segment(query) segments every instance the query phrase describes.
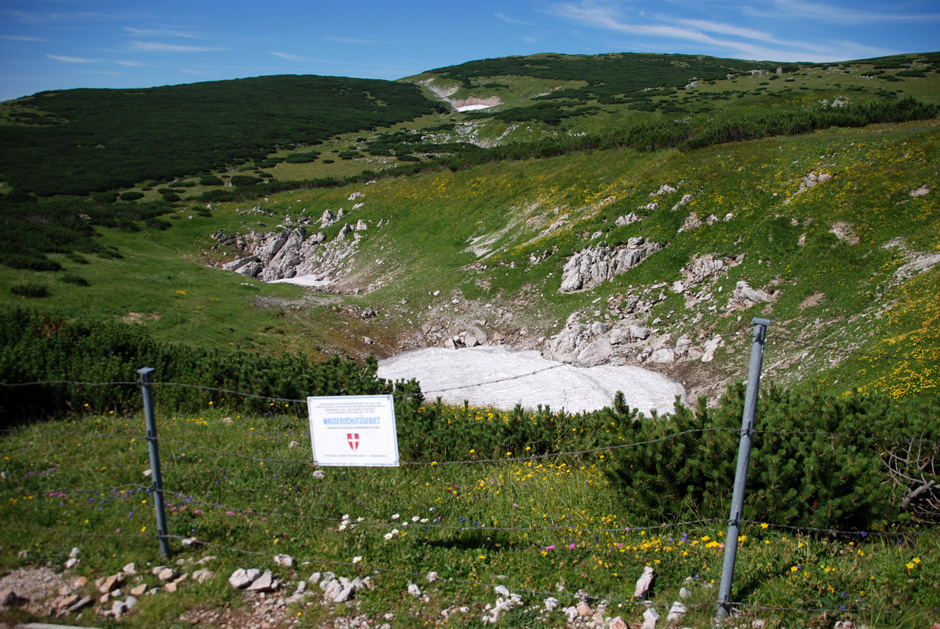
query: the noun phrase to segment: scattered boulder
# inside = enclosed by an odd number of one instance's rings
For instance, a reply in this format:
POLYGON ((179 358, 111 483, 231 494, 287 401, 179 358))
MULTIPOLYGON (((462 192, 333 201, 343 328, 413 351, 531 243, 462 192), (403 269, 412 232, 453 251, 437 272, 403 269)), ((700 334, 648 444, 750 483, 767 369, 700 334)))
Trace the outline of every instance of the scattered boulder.
MULTIPOLYGON (((213 572, 207 569, 203 568, 195 571, 192 576, 195 581, 200 584, 206 581, 211 579, 215 576, 213 572)), ((133 589, 132 592, 133 595, 133 589)))
POLYGON ((621 616, 616 616, 618 617, 613 618, 610 623, 608 629, 629 629, 629 627, 626 623, 621 616))
POLYGON ((69 605, 66 609, 67 613, 74 614, 91 605, 94 603, 94 598, 90 596, 86 596, 79 599, 73 603, 69 605))
POLYGON ((722 336, 716 335, 705 342, 704 347, 704 353, 701 358, 701 362, 708 363, 714 360, 715 353, 719 347, 724 346, 724 340, 722 336))
POLYGON ((237 589, 243 589, 249 586, 261 576, 261 571, 257 569, 249 569, 247 570, 240 568, 235 570, 228 580, 231 585, 237 589))
POLYGON ((655 629, 656 626, 660 617, 659 613, 652 607, 648 607, 643 614, 644 621, 640 629, 655 629))
POLYGON ((655 572, 653 568, 649 566, 645 566, 642 574, 636 583, 634 594, 634 597, 643 597, 647 595, 652 585, 652 583, 655 577, 655 572))
POLYGON ((727 309, 732 310, 736 309, 740 310, 749 308, 755 304, 775 301, 777 293, 769 293, 763 290, 750 287, 748 283, 742 280, 738 282, 732 296, 729 300, 727 309))
POLYGON ((642 219, 634 213, 632 212, 626 215, 618 217, 615 222, 615 226, 626 226, 638 222, 642 219))
POLYGON ((838 221, 833 223, 829 231, 833 234, 840 240, 846 241, 848 244, 855 245, 859 244, 860 241, 851 224, 843 221, 838 221))
POLYGON ((686 606, 680 602, 676 601, 672 605, 667 615, 666 620, 668 622, 674 622, 679 620, 687 611, 686 606))
POLYGON ((686 219, 683 224, 679 229, 678 232, 689 231, 695 229, 703 225, 702 221, 695 212, 691 212, 686 219))
POLYGON ((124 582, 124 575, 119 573, 105 578, 101 585, 97 589, 103 594, 108 594, 119 588, 124 582))
POLYGON ((687 194, 682 197, 680 201, 672 207, 672 211, 677 211, 679 208, 688 204, 693 200, 693 195, 687 194))
POLYGON ((248 585, 247 589, 250 591, 263 592, 270 592, 275 590, 278 588, 279 584, 274 578, 270 570, 267 570, 248 585))
POLYGON ((130 589, 130 593, 132 596, 139 597, 143 595, 147 591, 148 587, 146 583, 142 583, 130 589))

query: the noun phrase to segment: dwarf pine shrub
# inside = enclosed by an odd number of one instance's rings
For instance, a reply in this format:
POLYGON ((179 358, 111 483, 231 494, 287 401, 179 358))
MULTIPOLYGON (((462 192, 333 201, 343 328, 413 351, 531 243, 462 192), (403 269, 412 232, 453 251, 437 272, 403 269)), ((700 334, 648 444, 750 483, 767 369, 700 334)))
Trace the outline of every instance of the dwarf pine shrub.
MULTIPOLYGON (((783 525, 844 530, 866 530, 899 516, 904 488, 892 487, 885 462, 890 453, 905 444, 904 437, 940 438, 935 419, 939 400, 908 400, 899 405, 885 398, 854 395, 843 398, 821 393, 805 394, 770 386, 760 396, 747 481, 744 518, 783 525)), ((677 405, 672 415, 619 427, 632 433, 633 442, 649 442, 614 452, 615 464, 606 471, 630 512, 652 523, 677 519, 728 518, 739 445, 745 389, 740 385, 729 388, 717 408, 707 408, 703 397, 694 409, 677 405)))

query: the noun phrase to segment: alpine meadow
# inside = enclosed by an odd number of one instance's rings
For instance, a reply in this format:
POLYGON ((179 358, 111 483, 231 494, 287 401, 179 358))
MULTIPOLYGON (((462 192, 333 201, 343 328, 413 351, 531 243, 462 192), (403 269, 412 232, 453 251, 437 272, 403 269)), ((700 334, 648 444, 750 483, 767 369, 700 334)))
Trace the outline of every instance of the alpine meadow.
MULTIPOLYGON (((533 55, 472 61, 392 81, 289 74, 151 88, 55 90, 0 103, 0 594, 0 623, 53 622, 87 626, 340 627, 707 627, 716 616, 753 347, 761 342, 763 362, 743 511, 726 627, 940 627, 940 52, 822 64, 758 62, 674 54, 533 55), (445 347, 458 358, 492 346, 538 352, 556 368, 639 367, 667 376, 687 391, 668 412, 640 412, 619 391, 602 410, 473 404, 411 380, 379 378, 379 362, 410 350, 445 347), (317 466, 312 458, 307 396, 392 396, 397 434, 397 467, 317 466), (145 423, 141 368, 152 368, 156 434, 145 423), (765 338, 754 338, 755 321, 767 321, 765 338)), ((491 379, 511 389, 526 376, 504 376, 495 353, 491 379)))

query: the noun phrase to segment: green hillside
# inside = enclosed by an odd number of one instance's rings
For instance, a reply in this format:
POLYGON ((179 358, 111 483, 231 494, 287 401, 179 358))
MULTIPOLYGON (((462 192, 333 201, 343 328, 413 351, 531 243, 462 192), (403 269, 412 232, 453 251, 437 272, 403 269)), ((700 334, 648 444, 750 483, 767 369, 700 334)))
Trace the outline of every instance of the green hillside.
MULTIPOLYGON (((198 135, 186 149, 210 171, 196 169, 158 187, 161 171, 103 198, 60 197, 38 203, 19 191, 4 200, 3 301, 80 316, 135 321, 176 342, 322 357, 342 353, 391 355, 405 347, 437 343, 476 326, 488 337, 547 352, 573 312, 583 324, 644 325, 671 346, 684 336, 700 349, 711 336, 746 330, 751 315, 773 316, 778 358, 770 362, 771 373, 783 383, 888 392, 899 396, 936 391, 933 362, 877 359, 878 355, 935 357, 939 339, 931 330, 937 246, 937 54, 925 54, 820 66, 767 64, 666 55, 541 56, 481 61, 429 72, 399 85, 384 83, 381 105, 360 81, 282 77, 156 89, 141 98, 191 103, 195 92, 222 108, 256 88, 256 103, 218 129, 202 118, 206 133, 248 147, 256 153, 199 152, 198 135), (321 229, 328 244, 347 222, 365 225, 327 293, 246 278, 216 268, 244 254, 212 235, 269 234, 305 225, 308 237, 319 231, 321 214, 343 208, 349 218, 321 229), (636 236, 660 246, 648 262, 584 290, 560 292, 565 263, 578 251, 623 249, 636 236), (310 103, 310 91, 274 100, 259 97, 320 87, 329 113, 350 89, 373 104, 367 127, 351 113, 303 128, 301 102, 310 103), (509 104, 471 112, 425 113, 454 99, 495 96, 509 104), (721 273, 696 286, 685 277, 704 257, 725 262, 721 273), (729 301, 740 281, 773 297, 757 307, 729 301), (555 121, 539 120, 544 105, 601 109, 555 121), (437 106, 407 86, 416 82, 429 94, 450 82, 461 85, 437 106), (242 136, 233 129, 267 107, 269 124, 242 136), (548 80, 568 87, 534 99, 518 97, 548 80), (623 306, 655 289, 657 298, 639 313, 623 306), (666 122, 666 103, 697 111, 666 122), (380 313, 372 319, 349 315, 364 307, 380 313), (529 111, 536 117, 523 124, 505 121, 529 111), (633 107, 640 96, 658 105, 651 110, 633 107), (263 134, 280 149, 264 151, 263 134)), ((681 360, 653 367, 672 374, 696 392, 721 392, 721 383, 740 377, 745 357, 718 349, 714 361, 681 360)), ((128 92, 69 91, 4 104, 16 124, 0 130, 60 130, 79 123, 24 127, 24 104, 70 102, 76 112, 130 97, 128 92)), ((18 149, 20 171, 32 160, 18 149)), ((629 351, 617 360, 639 361, 629 351)))
POLYGON ((393 124, 432 112, 433 106, 410 86, 386 81, 314 76, 274 76, 132 90, 85 89, 44 92, 5 104, 5 124, 0 124, 0 141, 5 147, 0 163, 4 181, 22 191, 46 197, 61 194, 80 195, 126 187, 148 180, 167 183, 178 177, 234 166, 262 158, 281 147, 313 145, 337 133, 393 124))

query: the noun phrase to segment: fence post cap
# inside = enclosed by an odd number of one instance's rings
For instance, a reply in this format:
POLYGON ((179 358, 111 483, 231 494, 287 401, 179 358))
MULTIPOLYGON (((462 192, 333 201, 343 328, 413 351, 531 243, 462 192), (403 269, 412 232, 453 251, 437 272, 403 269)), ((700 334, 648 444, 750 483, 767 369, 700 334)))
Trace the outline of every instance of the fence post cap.
POLYGON ((148 367, 144 367, 144 368, 139 369, 138 368, 137 373, 143 376, 152 374, 155 370, 155 368, 148 367))
POLYGON ((756 325, 769 326, 771 322, 770 319, 758 318, 756 318, 756 317, 752 319, 752 323, 756 325))

